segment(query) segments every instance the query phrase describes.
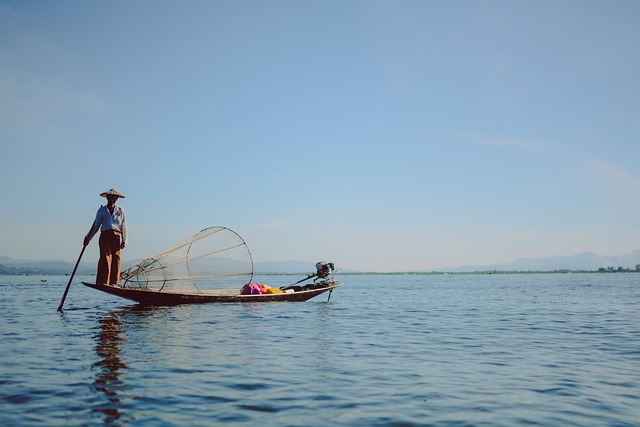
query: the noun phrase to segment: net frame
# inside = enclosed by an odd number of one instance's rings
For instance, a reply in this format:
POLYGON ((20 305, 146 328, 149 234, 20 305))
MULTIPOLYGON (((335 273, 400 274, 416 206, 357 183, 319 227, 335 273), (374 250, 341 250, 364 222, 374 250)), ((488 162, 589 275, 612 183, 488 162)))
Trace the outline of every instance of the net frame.
POLYGON ((251 281, 254 275, 252 254, 244 239, 236 232, 226 227, 216 226, 206 228, 186 239, 123 270, 121 274, 123 287, 162 292, 195 292, 200 293, 206 290, 240 288, 251 281))

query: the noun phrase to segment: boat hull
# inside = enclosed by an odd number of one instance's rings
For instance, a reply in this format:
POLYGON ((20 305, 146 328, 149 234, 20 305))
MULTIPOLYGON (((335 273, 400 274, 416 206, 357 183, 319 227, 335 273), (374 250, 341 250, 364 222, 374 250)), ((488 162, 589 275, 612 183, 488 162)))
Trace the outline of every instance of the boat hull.
POLYGON ((287 293, 251 295, 240 295, 238 291, 213 291, 198 293, 182 293, 162 292, 126 288, 82 282, 87 287, 146 305, 168 305, 214 303, 242 303, 273 302, 277 301, 300 302, 308 300, 328 291, 330 293, 341 284, 332 280, 313 285, 311 289, 305 289, 287 293))

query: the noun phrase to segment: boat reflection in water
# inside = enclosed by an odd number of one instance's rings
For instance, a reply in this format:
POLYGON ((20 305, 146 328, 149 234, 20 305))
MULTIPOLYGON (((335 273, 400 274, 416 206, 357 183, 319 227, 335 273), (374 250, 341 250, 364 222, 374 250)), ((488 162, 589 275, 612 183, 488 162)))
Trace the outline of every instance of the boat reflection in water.
MULTIPOLYGON (((121 358, 122 347, 126 342, 126 336, 123 325, 120 319, 122 312, 114 312, 99 320, 99 332, 96 338, 97 344, 95 350, 100 359, 93 365, 96 372, 94 384, 95 389, 106 396, 106 401, 96 406, 92 411, 104 414, 105 425, 121 425, 133 421, 134 418, 125 418, 123 412, 123 401, 127 386, 121 378, 128 366, 121 358)), ((126 396, 128 400, 132 396, 126 396)))

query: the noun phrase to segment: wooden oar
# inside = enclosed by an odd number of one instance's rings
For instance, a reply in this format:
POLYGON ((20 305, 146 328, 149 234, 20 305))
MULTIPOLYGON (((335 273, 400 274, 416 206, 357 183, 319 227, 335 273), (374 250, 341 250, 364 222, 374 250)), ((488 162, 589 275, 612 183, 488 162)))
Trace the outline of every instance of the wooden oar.
POLYGON ((63 305, 65 300, 71 284, 81 259, 87 246, 88 245, 83 245, 82 251, 81 252, 76 263, 70 278, 64 293, 62 297, 61 301, 57 310, 62 312, 63 305))

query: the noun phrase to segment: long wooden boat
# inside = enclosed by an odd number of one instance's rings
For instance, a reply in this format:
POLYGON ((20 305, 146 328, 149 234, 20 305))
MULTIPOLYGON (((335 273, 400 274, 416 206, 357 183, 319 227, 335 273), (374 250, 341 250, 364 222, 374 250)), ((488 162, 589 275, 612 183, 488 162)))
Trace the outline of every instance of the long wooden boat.
POLYGON ((333 290, 342 284, 333 279, 328 279, 321 282, 300 286, 294 286, 282 293, 251 295, 241 295, 240 289, 222 290, 205 290, 198 292, 185 292, 175 291, 169 292, 139 289, 134 289, 126 287, 102 285, 92 283, 82 282, 85 286, 126 299, 132 300, 144 305, 171 305, 205 303, 248 303, 282 301, 299 302, 308 300, 329 291, 329 299, 333 290))

